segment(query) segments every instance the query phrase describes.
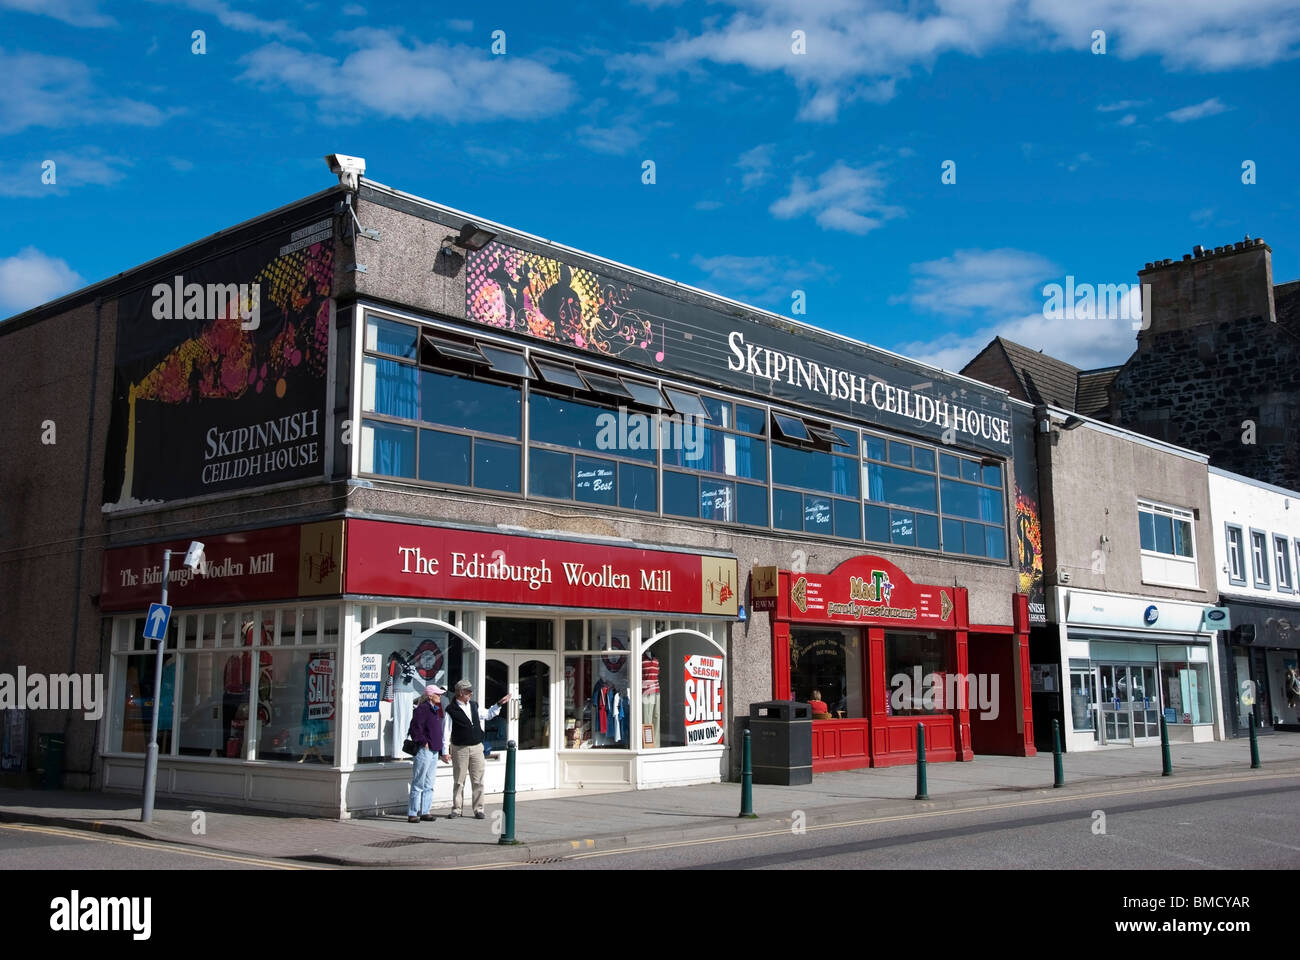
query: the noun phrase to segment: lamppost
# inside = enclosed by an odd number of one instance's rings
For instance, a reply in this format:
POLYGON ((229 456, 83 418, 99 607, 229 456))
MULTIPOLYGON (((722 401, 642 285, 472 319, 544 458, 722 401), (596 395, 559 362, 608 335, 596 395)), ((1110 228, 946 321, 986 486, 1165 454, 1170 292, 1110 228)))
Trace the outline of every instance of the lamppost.
MULTIPOLYGON (((165 631, 158 636, 153 693, 153 707, 144 781, 142 807, 142 822, 152 822, 155 794, 158 753, 158 730, 162 680, 166 645, 166 635, 165 631)), ((184 556, 183 565, 197 574, 204 560, 204 544, 192 540, 184 556)), ((162 588, 161 605, 167 606, 171 556, 182 552, 165 549, 162 576, 162 588)))

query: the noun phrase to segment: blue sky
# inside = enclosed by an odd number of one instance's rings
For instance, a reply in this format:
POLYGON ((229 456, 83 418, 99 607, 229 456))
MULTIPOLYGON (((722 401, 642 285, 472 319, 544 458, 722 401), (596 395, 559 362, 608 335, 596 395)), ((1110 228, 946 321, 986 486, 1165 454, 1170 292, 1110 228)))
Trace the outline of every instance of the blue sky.
POLYGON ((1129 318, 1044 319, 1044 284, 1133 283, 1144 262, 1260 235, 1272 246, 1275 282, 1300 278, 1300 176, 1295 91, 1300 89, 1300 9, 1279 0, 953 0, 907 3, 854 0, 676 0, 469 4, 215 0, 0 0, 0 193, 6 226, 0 238, 0 317, 13 314, 332 184, 323 154, 363 155, 372 179, 563 243, 788 315, 797 289, 806 293, 805 321, 956 370, 997 333, 1087 367, 1123 361, 1134 346, 1129 318), (956 183, 941 183, 944 161, 955 163, 956 183), (42 183, 42 163, 53 160, 56 183, 42 183), (492 53, 494 31, 504 31, 505 54, 492 53), (655 183, 642 183, 644 161, 655 162, 655 183), (1244 161, 1254 162, 1256 183, 1242 183, 1244 161), (192 52, 201 29, 206 53, 192 52))

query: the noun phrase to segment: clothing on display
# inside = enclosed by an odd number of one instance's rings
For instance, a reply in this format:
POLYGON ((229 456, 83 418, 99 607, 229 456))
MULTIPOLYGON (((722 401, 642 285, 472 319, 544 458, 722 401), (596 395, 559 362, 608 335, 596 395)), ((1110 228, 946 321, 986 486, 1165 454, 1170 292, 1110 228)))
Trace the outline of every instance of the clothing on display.
POLYGON ((596 746, 604 745, 625 744, 628 730, 628 698, 625 691, 621 695, 617 688, 602 679, 595 686, 591 699, 594 715, 593 725, 596 736, 596 746))

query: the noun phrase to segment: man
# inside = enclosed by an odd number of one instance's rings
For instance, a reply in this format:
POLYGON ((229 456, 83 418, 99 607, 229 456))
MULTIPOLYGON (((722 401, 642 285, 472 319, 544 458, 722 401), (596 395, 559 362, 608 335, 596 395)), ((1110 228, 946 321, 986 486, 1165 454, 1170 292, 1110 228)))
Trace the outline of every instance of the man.
MULTIPOLYGON (((448 722, 445 728, 443 754, 450 753, 454 780, 452 809, 448 819, 461 816, 464 780, 468 771, 472 786, 472 802, 475 819, 484 819, 483 799, 484 749, 484 718, 480 715, 479 706, 472 698, 473 688, 470 681, 462 679, 455 686, 455 699, 447 710, 448 722)), ((504 705, 509 702, 509 695, 505 695, 487 711, 486 720, 494 720, 504 705)))

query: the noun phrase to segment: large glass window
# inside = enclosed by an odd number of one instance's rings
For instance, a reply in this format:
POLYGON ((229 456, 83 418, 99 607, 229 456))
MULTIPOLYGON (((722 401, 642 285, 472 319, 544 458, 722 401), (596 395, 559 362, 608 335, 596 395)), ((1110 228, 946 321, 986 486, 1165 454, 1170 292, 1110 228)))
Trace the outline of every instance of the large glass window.
POLYGON ((864 652, 861 631, 856 629, 827 629, 792 626, 790 635, 791 691, 793 699, 813 704, 814 719, 865 717, 863 675, 864 652))
POLYGON ((1160 664, 1162 690, 1166 711, 1172 718, 1169 722, 1176 724, 1187 724, 1212 723, 1214 719, 1212 696, 1208 664, 1200 662, 1165 661, 1160 664))
POLYGON ((1190 511, 1139 501, 1138 508, 1140 543, 1141 549, 1171 556, 1194 558, 1192 526, 1193 516, 1190 511))
POLYGON ((531 495, 643 510, 657 510, 653 468, 611 458, 616 457, 655 463, 657 419, 654 414, 630 412, 624 407, 616 410, 578 400, 533 393, 530 397, 530 440, 529 491, 531 495), (538 444, 601 452, 607 456, 583 456, 538 444))
POLYGON ((315 650, 304 648, 272 650, 262 673, 256 729, 256 758, 263 760, 334 762, 333 736, 336 711, 336 656, 334 650, 315 650))
POLYGON ((632 742, 631 726, 633 709, 631 685, 631 622, 623 619, 609 620, 566 621, 565 648, 569 651, 564 658, 564 720, 566 749, 628 749, 632 742))
POLYGON ((640 659, 641 691, 641 725, 637 735, 637 744, 642 749, 691 746, 708 747, 724 743, 728 712, 725 694, 725 656, 715 643, 694 633, 671 631, 651 642, 651 638, 672 628, 666 621, 647 621, 643 627, 645 642, 640 659))
POLYGON ((887 633, 885 639, 886 713, 894 716, 942 713, 957 706, 947 702, 949 689, 954 685, 948 678, 952 671, 952 654, 950 641, 946 635, 931 633, 887 633))

